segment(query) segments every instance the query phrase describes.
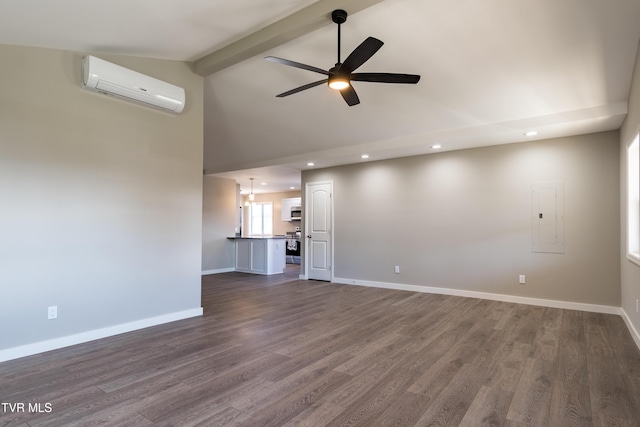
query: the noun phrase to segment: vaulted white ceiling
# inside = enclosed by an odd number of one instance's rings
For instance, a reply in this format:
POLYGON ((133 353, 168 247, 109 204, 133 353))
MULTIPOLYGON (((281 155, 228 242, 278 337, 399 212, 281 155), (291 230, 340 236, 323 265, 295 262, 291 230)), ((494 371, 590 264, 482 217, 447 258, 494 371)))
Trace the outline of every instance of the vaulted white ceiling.
POLYGON ((342 27, 342 59, 369 35, 386 43, 359 71, 421 74, 422 79, 416 86, 354 82, 362 104, 349 108, 339 95, 322 85, 285 98, 275 98, 276 94, 324 77, 318 74, 262 60, 268 54, 327 69, 337 61, 336 28, 327 13, 325 25, 310 26, 305 34, 278 38, 263 52, 250 51, 236 63, 205 77, 205 171, 237 179, 246 188, 249 174, 267 182, 272 171, 279 184, 263 191, 287 190, 291 184, 284 176, 299 180, 300 171, 312 160, 316 168, 362 161, 359 154, 370 154, 368 161, 433 152, 431 145, 442 144, 442 151, 531 140, 523 135, 527 130, 538 130, 538 139, 618 129, 624 118, 640 33, 640 0, 451 0, 412 0, 356 1, 236 0, 232 2, 153 0, 91 2, 76 0, 4 0, 0 6, 0 43, 192 61, 198 60, 250 35, 314 4, 358 9, 342 27))

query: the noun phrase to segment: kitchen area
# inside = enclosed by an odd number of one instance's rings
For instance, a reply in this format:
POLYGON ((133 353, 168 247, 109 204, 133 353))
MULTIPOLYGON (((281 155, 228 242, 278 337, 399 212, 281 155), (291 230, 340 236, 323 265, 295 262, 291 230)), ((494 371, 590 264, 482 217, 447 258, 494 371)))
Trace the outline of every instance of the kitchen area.
POLYGON ((295 268, 301 264, 301 236, 302 202, 299 191, 268 193, 253 193, 253 187, 249 194, 239 194, 237 215, 238 221, 235 236, 227 237, 235 242, 235 271, 267 275, 283 273, 286 268, 295 268))
POLYGON ((286 231, 286 248, 285 252, 286 258, 286 263, 291 264, 300 264, 301 248, 301 229, 300 225, 302 217, 301 197, 297 197, 297 198, 282 199, 282 209, 281 220, 284 222, 288 221, 293 224, 295 229, 292 231, 286 231))

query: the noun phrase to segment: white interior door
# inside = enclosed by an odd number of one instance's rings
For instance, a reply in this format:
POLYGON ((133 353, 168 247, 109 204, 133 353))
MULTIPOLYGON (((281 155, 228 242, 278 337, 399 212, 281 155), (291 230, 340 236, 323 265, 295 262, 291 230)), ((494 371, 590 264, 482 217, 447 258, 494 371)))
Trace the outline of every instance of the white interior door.
POLYGON ((306 233, 306 249, 305 264, 308 279, 332 281, 332 182, 317 182, 315 183, 307 183, 305 188, 306 210, 305 235, 306 233))

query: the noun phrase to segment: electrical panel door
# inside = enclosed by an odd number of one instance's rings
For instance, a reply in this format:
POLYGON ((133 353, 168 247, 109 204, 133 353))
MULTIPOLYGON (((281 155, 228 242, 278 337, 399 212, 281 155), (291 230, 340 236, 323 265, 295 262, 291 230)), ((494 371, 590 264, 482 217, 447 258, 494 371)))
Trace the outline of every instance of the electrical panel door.
POLYGON ((532 251, 544 253, 564 253, 565 248, 564 233, 564 184, 561 182, 538 182, 533 184, 532 193, 532 251))

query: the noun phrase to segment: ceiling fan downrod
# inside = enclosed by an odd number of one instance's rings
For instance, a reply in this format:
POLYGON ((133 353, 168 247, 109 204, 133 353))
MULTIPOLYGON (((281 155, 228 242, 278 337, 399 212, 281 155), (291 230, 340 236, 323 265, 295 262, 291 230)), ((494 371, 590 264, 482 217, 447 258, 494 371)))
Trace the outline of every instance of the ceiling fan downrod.
POLYGON ((348 15, 346 11, 341 9, 338 9, 333 11, 331 15, 332 17, 332 21, 338 25, 338 35, 337 64, 341 64, 341 26, 347 19, 348 15))

